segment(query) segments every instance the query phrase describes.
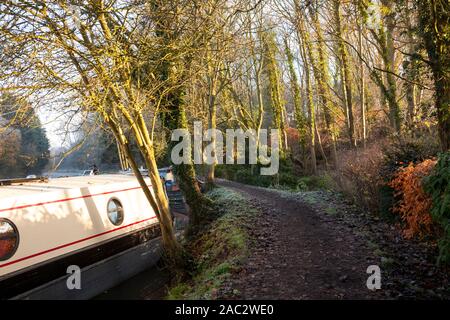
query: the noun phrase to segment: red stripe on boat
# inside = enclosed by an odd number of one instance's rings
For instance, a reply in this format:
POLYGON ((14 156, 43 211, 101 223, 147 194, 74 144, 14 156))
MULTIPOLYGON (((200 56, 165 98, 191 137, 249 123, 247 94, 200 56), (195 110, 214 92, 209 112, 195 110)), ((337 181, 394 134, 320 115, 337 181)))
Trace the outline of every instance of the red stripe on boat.
POLYGON ((0 265, 0 268, 20 262, 29 259, 57 250, 63 248, 85 241, 104 235, 124 228, 134 225, 142 223, 147 221, 156 219, 157 217, 156 216, 150 218, 139 221, 123 226, 104 232, 91 236, 82 239, 66 244, 55 247, 44 251, 40 252, 12 261, 5 263, 0 265))

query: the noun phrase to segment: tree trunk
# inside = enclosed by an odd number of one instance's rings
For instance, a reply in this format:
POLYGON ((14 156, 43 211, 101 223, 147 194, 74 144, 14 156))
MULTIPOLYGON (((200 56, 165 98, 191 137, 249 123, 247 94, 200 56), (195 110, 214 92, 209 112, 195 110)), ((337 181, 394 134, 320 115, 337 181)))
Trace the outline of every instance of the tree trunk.
POLYGON ((410 8, 410 1, 406 1, 405 7, 406 13, 407 36, 409 41, 408 48, 409 54, 405 58, 404 62, 407 81, 405 84, 406 88, 406 97, 408 106, 407 119, 408 125, 410 130, 413 131, 416 125, 416 109, 417 103, 416 99, 417 95, 417 85, 414 83, 418 77, 417 63, 417 59, 413 56, 417 48, 415 44, 416 40, 414 34, 413 25, 412 27, 411 19, 413 19, 410 8))
POLYGON ((317 139, 317 143, 319 147, 320 153, 325 162, 325 164, 327 168, 329 167, 328 162, 328 160, 324 151, 321 138, 320 133, 318 129, 317 125, 315 125, 315 134, 317 139))
POLYGON ((256 147, 259 148, 260 140, 259 142, 260 138, 259 135, 262 127, 264 116, 264 102, 262 94, 261 83, 261 65, 257 68, 255 64, 255 78, 257 94, 258 106, 258 118, 256 132, 256 147))
MULTIPOLYGON (((360 101, 361 123, 361 137, 364 150, 366 147, 367 132, 366 125, 366 108, 365 103, 366 105, 365 88, 365 75, 364 64, 362 60, 360 60, 359 70, 360 74, 360 101)), ((363 21, 358 21, 358 49, 361 55, 362 51, 363 45, 362 47, 363 21)))
POLYGON ((288 62, 290 77, 291 84, 291 88, 293 92, 294 108, 294 114, 297 128, 299 136, 298 138, 301 149, 304 154, 306 145, 307 125, 307 120, 306 120, 302 110, 302 104, 299 86, 296 72, 295 72, 293 56, 290 49, 286 38, 285 41, 285 46, 286 54, 288 62))
POLYGON ((327 129, 331 142, 331 147, 332 161, 334 166, 337 167, 337 152, 336 141, 337 129, 335 124, 334 113, 335 109, 332 102, 329 87, 329 72, 324 46, 322 30, 320 23, 318 20, 318 11, 312 14, 313 22, 316 30, 317 36, 316 49, 318 56, 316 61, 314 56, 311 42, 309 38, 308 32, 304 27, 306 39, 305 43, 317 84, 320 98, 322 102, 323 110, 327 129))
POLYGON ((340 65, 341 75, 343 86, 344 97, 344 101, 346 105, 346 113, 348 116, 348 126, 350 145, 356 147, 355 129, 354 120, 353 106, 352 85, 350 77, 349 62, 346 46, 343 39, 341 22, 340 7, 340 0, 334 0, 334 10, 336 26, 336 34, 338 45, 338 49, 340 60, 340 65))
MULTIPOLYGON (((167 49, 160 52, 162 62, 159 75, 161 81, 165 83, 165 89, 169 89, 162 104, 165 111, 162 115, 163 125, 171 131, 177 129, 188 129, 188 126, 185 111, 185 88, 183 82, 186 76, 186 73, 189 68, 189 61, 190 57, 182 57, 173 56, 173 52, 167 49)), ((198 228, 209 212, 211 202, 201 192, 196 177, 195 169, 193 163, 173 165, 175 175, 189 207, 190 211, 190 230, 193 231, 198 228)), ((178 45, 179 40, 178 35, 172 31, 176 29, 178 21, 162 18, 157 21, 155 34, 165 44, 164 48, 170 48, 178 45)), ((162 11, 163 15, 165 10, 161 9, 161 3, 152 0, 151 4, 155 12, 162 11)), ((172 148, 178 143, 171 140, 168 147, 168 154, 170 158, 172 148)), ((178 10, 179 3, 174 3, 172 10, 178 10)))
POLYGON ((146 148, 147 152, 142 154, 148 167, 150 179, 152 184, 153 194, 144 179, 133 156, 128 142, 124 136, 121 129, 109 118, 106 118, 107 123, 111 129, 118 143, 133 171, 146 197, 154 211, 160 223, 163 246, 165 250, 168 261, 171 265, 177 268, 181 268, 184 264, 181 257, 182 250, 175 236, 169 205, 162 184, 156 164, 153 151, 151 147, 146 148))
MULTIPOLYGON (((388 107, 388 116, 390 123, 390 125, 394 132, 401 133, 401 122, 400 106, 397 100, 397 91, 395 73, 396 75, 395 60, 395 52, 393 34, 395 27, 395 19, 394 2, 391 0, 380 0, 383 6, 382 15, 382 20, 376 29, 369 29, 378 44, 378 50, 381 56, 385 71, 381 73, 375 70, 371 71, 370 76, 380 89, 381 93, 381 103, 383 107, 387 101, 388 107), (383 79, 386 78, 386 84, 383 79)), ((358 5, 362 16, 366 20, 369 15, 368 12, 368 1, 364 0, 359 0, 358 5)))
MULTIPOLYGON (((183 163, 178 165, 173 166, 179 184, 190 210, 190 223, 193 230, 200 226, 209 212, 211 202, 202 194, 196 178, 194 166, 192 163, 186 164, 183 163)), ((164 125, 171 130, 180 129, 188 129, 184 106, 184 94, 183 89, 180 87, 173 92, 169 94, 168 104, 164 107, 167 111, 164 115, 164 125)), ((172 148, 176 145, 176 142, 169 142, 169 154, 170 156, 172 148)))
POLYGON ((310 169, 312 174, 317 174, 317 162, 315 148, 315 109, 311 82, 309 66, 308 57, 306 53, 305 42, 306 42, 305 35, 305 31, 300 23, 297 29, 297 36, 300 43, 300 51, 303 61, 304 75, 306 87, 306 94, 308 114, 309 144, 310 149, 311 165, 310 169))
POLYGON ((393 36, 395 25, 395 14, 394 3, 390 0, 383 0, 382 3, 387 9, 388 13, 384 16, 385 26, 385 31, 380 29, 380 32, 384 34, 385 44, 383 48, 383 57, 385 68, 387 71, 386 76, 388 88, 388 96, 389 110, 391 125, 398 134, 401 130, 401 124, 400 107, 397 101, 397 92, 396 80, 394 75, 396 71, 395 64, 395 52, 393 36))
MULTIPOLYGON (((435 104, 437 111, 438 117, 438 121, 439 133, 441 145, 441 149, 445 152, 450 150, 450 80, 448 72, 450 64, 447 64, 447 69, 443 70, 445 68, 442 66, 437 67, 434 72, 434 78, 436 94, 436 100, 435 104)), ((450 52, 446 53, 450 55, 450 52)), ((448 63, 448 57, 447 60, 448 63)))
POLYGON ((438 5, 433 0, 418 0, 420 13, 422 35, 428 54, 431 68, 433 73, 435 92, 435 105, 437 112, 439 137, 442 151, 446 152, 450 150, 450 77, 449 73, 450 67, 450 38, 448 34, 448 27, 450 24, 450 6, 448 2, 443 1, 438 5))
MULTIPOLYGON (((215 67, 212 60, 211 53, 213 49, 209 43, 207 47, 206 58, 207 73, 208 91, 208 128, 212 130, 216 130, 216 108, 217 86, 217 71, 215 67)), ((208 165, 206 184, 208 190, 213 189, 215 185, 215 167, 217 162, 215 159, 214 162, 208 165)), ((216 136, 212 134, 210 142, 214 147, 211 155, 215 158, 217 157, 216 148, 216 136)))
POLYGON ((285 113, 285 105, 283 101, 281 90, 282 90, 279 67, 276 60, 276 56, 277 48, 275 40, 275 35, 269 33, 267 34, 263 34, 263 38, 265 50, 265 60, 266 62, 265 67, 269 82, 269 86, 271 102, 274 118, 274 126, 279 132, 279 141, 280 157, 285 158, 287 147, 287 139, 285 113))
MULTIPOLYGON (((209 129, 216 130, 216 84, 215 80, 210 77, 209 86, 210 86, 209 91, 208 103, 209 115, 209 129)), ((215 185, 215 171, 216 161, 208 166, 207 179, 207 189, 212 189, 215 185)), ((211 154, 215 157, 217 156, 215 148, 216 148, 216 137, 213 135, 210 142, 214 145, 214 150, 211 154)))

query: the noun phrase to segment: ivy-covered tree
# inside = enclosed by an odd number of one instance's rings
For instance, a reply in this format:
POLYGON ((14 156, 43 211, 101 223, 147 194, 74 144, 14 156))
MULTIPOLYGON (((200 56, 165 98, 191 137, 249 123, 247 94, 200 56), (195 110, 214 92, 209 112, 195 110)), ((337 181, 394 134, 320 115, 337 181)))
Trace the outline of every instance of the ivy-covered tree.
POLYGON ((439 134, 442 150, 446 151, 450 149, 450 3, 446 0, 420 0, 416 2, 421 13, 420 16, 421 34, 427 50, 429 59, 429 64, 433 73, 435 92, 435 104, 438 120, 439 134))
POLYGON ((275 34, 267 31, 262 37, 264 45, 265 65, 265 70, 268 80, 268 88, 273 115, 273 125, 279 132, 279 137, 280 157, 284 158, 287 147, 286 122, 286 114, 285 103, 283 97, 283 86, 280 73, 280 69, 276 57, 278 50, 275 34))

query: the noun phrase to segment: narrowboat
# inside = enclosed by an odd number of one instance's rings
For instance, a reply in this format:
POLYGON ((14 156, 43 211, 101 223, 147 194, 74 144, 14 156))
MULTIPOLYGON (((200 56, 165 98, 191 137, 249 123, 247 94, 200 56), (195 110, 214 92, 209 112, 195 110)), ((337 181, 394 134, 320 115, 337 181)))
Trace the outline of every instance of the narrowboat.
MULTIPOLYGON (((0 180, 0 299, 89 299, 153 265, 159 260, 161 251, 159 224, 155 213, 134 176, 121 174, 107 174, 49 179, 29 179, 10 181, 0 180), (74 266, 80 269, 81 288, 69 288, 67 281, 74 266)), ((147 176, 146 181, 152 190, 150 181, 147 176)))

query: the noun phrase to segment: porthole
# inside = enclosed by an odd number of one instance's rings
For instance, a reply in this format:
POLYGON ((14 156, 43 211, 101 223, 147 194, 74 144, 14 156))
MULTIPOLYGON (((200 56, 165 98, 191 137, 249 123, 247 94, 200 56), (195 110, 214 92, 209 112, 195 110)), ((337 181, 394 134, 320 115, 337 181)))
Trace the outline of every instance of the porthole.
POLYGON ((111 198, 108 202, 107 207, 107 211, 108 217, 112 224, 117 225, 115 226, 121 225, 124 219, 124 210, 122 205, 120 201, 116 198, 111 198))
POLYGON ((0 218, 0 261, 8 260, 10 258, 14 255, 18 247, 19 243, 19 234, 16 226, 9 220, 4 218, 0 218))

